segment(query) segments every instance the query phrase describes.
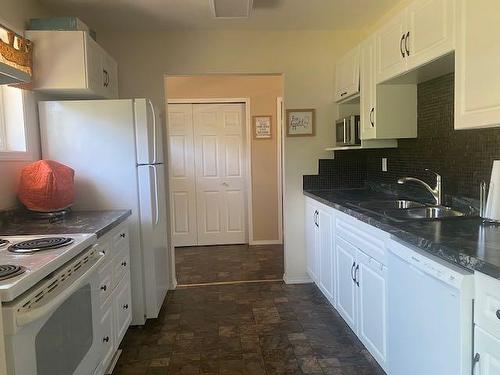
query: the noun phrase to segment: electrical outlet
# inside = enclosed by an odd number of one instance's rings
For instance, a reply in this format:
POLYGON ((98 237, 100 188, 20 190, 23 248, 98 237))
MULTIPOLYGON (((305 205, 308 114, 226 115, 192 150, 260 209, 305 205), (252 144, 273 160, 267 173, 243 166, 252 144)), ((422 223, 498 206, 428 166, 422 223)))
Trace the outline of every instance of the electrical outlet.
POLYGON ((383 172, 387 172, 388 170, 387 162, 387 158, 382 158, 382 170, 383 172))

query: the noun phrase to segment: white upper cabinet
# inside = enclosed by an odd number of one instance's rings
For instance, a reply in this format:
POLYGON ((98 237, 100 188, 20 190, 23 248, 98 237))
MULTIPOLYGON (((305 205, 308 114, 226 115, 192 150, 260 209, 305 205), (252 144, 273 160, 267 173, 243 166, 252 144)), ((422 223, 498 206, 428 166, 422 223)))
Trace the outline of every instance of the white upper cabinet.
POLYGON ((419 0, 414 2, 408 7, 407 14, 407 33, 408 37, 405 41, 405 48, 407 52, 408 70, 412 70, 454 50, 455 0, 419 0))
POLYGON ((407 66, 405 46, 405 38, 407 33, 406 26, 406 12, 402 12, 386 23, 376 34, 376 50, 377 60, 376 67, 377 77, 376 81, 379 83, 396 76, 405 71, 407 66))
POLYGON ((387 140, 405 138, 415 138, 417 135, 417 109, 416 105, 417 97, 417 86, 412 84, 382 85, 377 86, 375 80, 376 73, 375 69, 376 41, 372 36, 361 45, 361 59, 360 74, 361 80, 360 105, 361 127, 361 139, 365 141, 368 140, 387 140))
POLYGON ((335 101, 337 102, 343 100, 359 93, 360 79, 359 73, 360 63, 360 48, 357 46, 349 52, 336 63, 336 82, 335 101))
POLYGON ((500 64, 500 45, 498 38, 500 31, 499 17, 500 13, 500 2, 496 0, 457 0, 457 38, 455 58, 455 129, 467 129, 487 127, 500 125, 500 75, 498 71, 500 64))
POLYGON ((407 8, 389 21, 376 33, 377 63, 377 83, 381 83, 432 61, 453 51, 454 47, 454 31, 455 11, 454 0, 416 0, 407 8))
POLYGON ((83 31, 27 31, 26 36, 35 44, 33 60, 34 68, 33 87, 35 91, 56 95, 63 98, 118 98, 118 71, 117 64, 97 42, 93 40, 87 32, 83 31))
POLYGON ((375 69, 375 43, 374 38, 370 38, 361 45, 360 60, 360 110, 361 132, 361 139, 376 139, 376 112, 375 114, 376 98, 375 69))

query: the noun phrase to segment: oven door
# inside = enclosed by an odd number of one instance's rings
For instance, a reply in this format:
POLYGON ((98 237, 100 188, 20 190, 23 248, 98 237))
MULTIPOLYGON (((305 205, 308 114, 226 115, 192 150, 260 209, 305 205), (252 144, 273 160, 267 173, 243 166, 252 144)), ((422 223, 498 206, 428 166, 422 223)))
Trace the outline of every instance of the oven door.
POLYGON ((344 119, 337 120, 335 125, 336 131, 336 145, 339 146, 346 146, 351 144, 351 133, 350 118, 342 118, 344 119))
POLYGON ((100 323, 101 319, 99 291, 99 280, 97 269, 102 261, 102 254, 99 254, 68 277, 72 281, 47 294, 40 302, 35 302, 34 307, 25 310, 17 308, 12 314, 16 325, 14 335, 6 335, 6 346, 8 361, 9 375, 91 375, 100 363, 102 354, 102 339, 99 333, 101 329, 100 323))

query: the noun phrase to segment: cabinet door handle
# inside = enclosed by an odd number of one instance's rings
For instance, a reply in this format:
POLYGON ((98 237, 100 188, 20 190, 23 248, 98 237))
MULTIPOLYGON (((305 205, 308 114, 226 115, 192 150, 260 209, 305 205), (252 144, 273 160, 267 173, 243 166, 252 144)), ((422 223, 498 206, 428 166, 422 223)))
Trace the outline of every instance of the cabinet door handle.
POLYGON ((351 268, 351 277, 354 283, 356 282, 354 274, 354 272, 356 264, 354 261, 351 268))
POLYGON ((128 303, 127 305, 126 303, 124 306, 123 304, 123 309, 127 310, 129 307, 128 303))
POLYGON ((373 128, 375 126, 374 123, 374 107, 372 107, 372 110, 371 108, 369 116, 371 127, 373 128))
POLYGON ((403 48, 403 44, 405 39, 405 34, 403 34, 400 40, 400 52, 403 58, 405 58, 405 52, 403 48))
POLYGON ((359 270, 359 264, 358 264, 355 269, 354 272, 354 280, 357 286, 359 287, 359 282, 358 278, 359 270))
POLYGON ((127 267, 127 262, 125 261, 120 264, 125 267, 126 265, 127 267))
POLYGON ((497 310, 496 312, 496 316, 499 320, 500 318, 500 310, 497 310))
POLYGON ((347 92, 342 92, 341 95, 342 98, 344 96, 347 95, 347 92))
POLYGON ((481 354, 477 353, 473 356, 472 361, 472 369, 474 375, 475 372, 475 368, 476 364, 480 361, 480 355, 481 354))
POLYGON ((120 236, 121 238, 125 238, 126 236, 126 234, 125 233, 121 233, 120 236))
POLYGON ((104 285, 99 288, 103 291, 106 291, 107 290, 107 286, 105 285, 104 285))
POLYGON ((109 84, 108 77, 108 73, 104 68, 103 71, 103 80, 104 78, 103 85, 104 87, 108 87, 108 82, 109 84))
POLYGON ((410 32, 408 31, 405 38, 405 49, 408 57, 409 55, 410 57, 409 42, 410 32))
POLYGON ((107 342, 105 343, 109 342, 110 339, 109 336, 107 336, 103 338, 103 342, 107 342))

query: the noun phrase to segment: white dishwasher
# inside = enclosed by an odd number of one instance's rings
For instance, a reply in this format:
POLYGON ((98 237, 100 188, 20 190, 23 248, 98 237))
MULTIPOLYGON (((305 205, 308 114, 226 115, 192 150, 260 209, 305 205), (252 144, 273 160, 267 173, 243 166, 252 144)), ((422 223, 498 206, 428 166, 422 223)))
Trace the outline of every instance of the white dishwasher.
POLYGON ((472 358, 473 302, 473 273, 459 267, 455 266, 414 247, 403 244, 392 238, 389 242, 388 281, 389 288, 388 295, 388 362, 390 375, 470 375, 472 358))

